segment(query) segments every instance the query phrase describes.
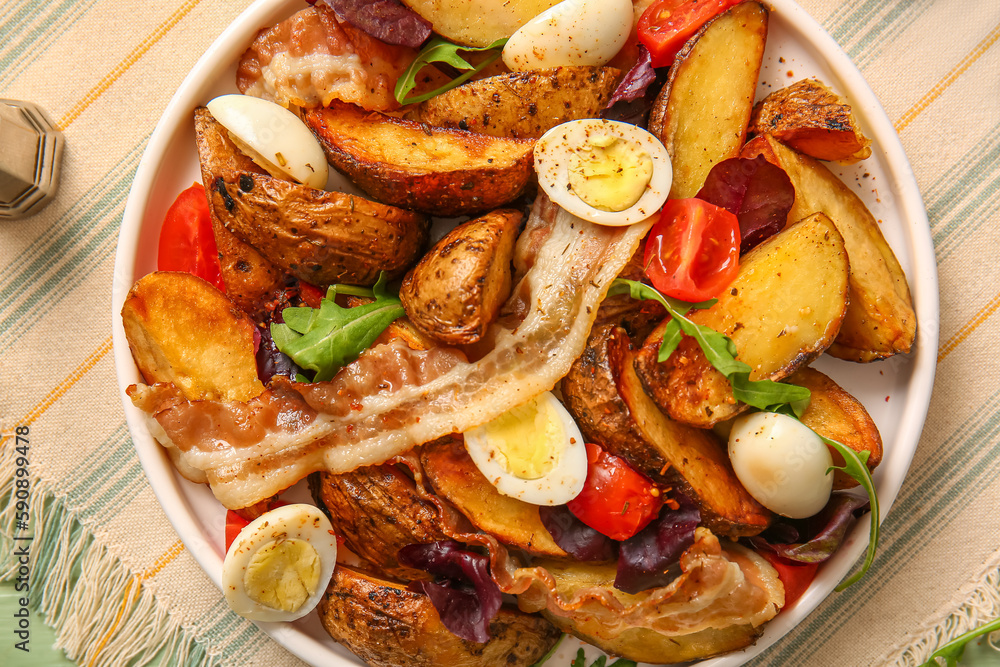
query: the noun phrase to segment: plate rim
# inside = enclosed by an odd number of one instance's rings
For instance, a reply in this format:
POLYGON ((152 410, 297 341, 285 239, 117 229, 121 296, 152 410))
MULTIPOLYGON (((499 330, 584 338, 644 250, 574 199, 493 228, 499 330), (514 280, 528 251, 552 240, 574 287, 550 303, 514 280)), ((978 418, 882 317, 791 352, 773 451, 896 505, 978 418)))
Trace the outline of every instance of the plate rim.
MULTIPOLYGON (((124 390, 140 379, 129 350, 119 312, 132 283, 140 234, 154 182, 183 112, 196 106, 205 72, 215 69, 220 61, 229 64, 246 48, 245 38, 267 23, 269 18, 303 4, 300 0, 255 0, 226 27, 191 68, 164 109, 141 158, 126 201, 116 251, 111 304, 113 352, 119 391, 128 426, 141 464, 161 508, 204 573, 221 589, 221 561, 180 486, 185 483, 170 463, 165 451, 151 438, 144 414, 133 406, 124 390)), ((918 446, 929 407, 934 382, 939 334, 939 300, 937 266, 927 215, 914 173, 893 125, 873 90, 846 53, 812 16, 792 0, 766 0, 769 10, 778 12, 806 43, 816 49, 841 85, 841 90, 851 101, 856 113, 877 139, 876 145, 884 152, 886 172, 902 210, 900 214, 913 267, 907 277, 919 326, 915 349, 908 354, 912 370, 896 443, 902 442, 906 448, 894 451, 891 467, 877 469, 877 482, 883 522, 894 504, 918 446)), ((803 623, 820 604, 825 601, 867 548, 870 514, 852 528, 849 539, 825 567, 803 596, 766 625, 764 633, 753 646, 697 663, 706 667, 737 667, 760 654, 803 623)), ((344 656, 330 655, 330 648, 289 623, 255 623, 293 655, 313 664, 344 656)))

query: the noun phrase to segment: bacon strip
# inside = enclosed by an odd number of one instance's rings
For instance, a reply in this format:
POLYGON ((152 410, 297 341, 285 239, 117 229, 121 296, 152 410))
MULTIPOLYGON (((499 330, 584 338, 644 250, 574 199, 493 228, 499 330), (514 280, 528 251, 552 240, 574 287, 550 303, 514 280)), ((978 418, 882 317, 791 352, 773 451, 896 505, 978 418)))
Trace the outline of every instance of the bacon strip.
POLYGON ((489 331, 493 347, 474 362, 452 349, 417 351, 389 344, 373 348, 327 383, 301 384, 278 381, 251 403, 185 401, 171 385, 133 385, 128 392, 135 405, 156 419, 154 433, 188 477, 207 480, 219 501, 231 509, 245 507, 277 493, 314 471, 346 472, 362 465, 378 464, 421 444, 450 433, 462 433, 555 386, 583 349, 601 300, 648 230, 649 222, 622 228, 601 227, 572 216, 540 194, 519 243, 517 264, 523 275, 506 310, 524 317, 507 315, 489 331))

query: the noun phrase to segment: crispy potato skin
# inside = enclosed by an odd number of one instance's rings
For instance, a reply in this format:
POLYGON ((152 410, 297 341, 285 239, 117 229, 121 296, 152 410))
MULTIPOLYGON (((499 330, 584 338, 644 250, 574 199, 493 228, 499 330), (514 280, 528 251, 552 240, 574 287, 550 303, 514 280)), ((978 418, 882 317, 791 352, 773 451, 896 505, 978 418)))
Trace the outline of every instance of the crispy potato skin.
POLYGON ((531 177, 533 140, 506 139, 460 130, 439 128, 374 112, 366 112, 349 104, 335 103, 329 107, 306 111, 305 120, 319 139, 331 164, 349 177, 362 189, 375 199, 394 206, 444 217, 476 213, 503 206, 521 194, 531 177))
POLYGON ((220 176, 212 184, 210 195, 214 208, 232 231, 301 280, 320 285, 339 283, 370 286, 376 282, 382 270, 392 277, 402 275, 419 257, 427 241, 429 225, 425 216, 344 193, 318 190, 266 175, 252 175, 244 173, 229 181, 220 176))
MULTIPOLYGON (((830 346, 844 321, 848 298, 848 260, 843 239, 827 216, 817 214, 781 231, 742 257, 738 276, 711 308, 692 312, 688 319, 731 337, 738 351, 738 359, 751 366, 750 379, 780 380, 810 362, 830 346)), ((729 380, 712 366, 694 339, 686 336, 666 362, 657 361, 665 322, 648 337, 636 357, 636 370, 649 394, 672 419, 706 429, 737 414, 747 407, 735 400, 729 380)))
POLYGON ((476 528, 493 535, 506 544, 536 555, 552 557, 567 557, 566 553, 555 542, 542 523, 537 506, 499 493, 474 464, 460 439, 443 439, 421 447, 420 462, 436 493, 456 507, 476 528))
POLYGON ((247 401, 263 392, 264 388, 257 376, 254 346, 254 322, 217 288, 194 275, 182 272, 154 272, 143 277, 132 287, 124 302, 121 314, 126 335, 133 358, 146 383, 171 382, 190 400, 218 400, 247 401))
POLYGON ((227 294, 234 303, 247 312, 256 313, 272 293, 284 286, 285 272, 227 228, 216 212, 211 195, 213 181, 220 176, 232 180, 238 173, 267 174, 264 170, 256 165, 250 158, 239 151, 222 126, 214 120, 207 108, 199 107, 194 111, 196 142, 198 150, 203 183, 209 203, 209 209, 219 256, 221 273, 227 294))
POLYGON ((752 110, 767 35, 768 11, 756 2, 744 2, 708 22, 682 47, 671 68, 669 81, 655 100, 649 119, 649 130, 663 142, 672 160, 673 178, 670 199, 694 197, 703 185, 712 166, 725 159, 738 156, 745 139, 747 127, 752 110))
POLYGON ((510 265, 522 217, 520 211, 501 209, 459 225, 443 237, 406 276, 402 284, 399 296, 410 320, 419 330, 431 338, 447 345, 471 344, 479 341, 509 295, 511 288, 511 274, 510 265))
POLYGON ((500 3, 493 0, 402 0, 404 4, 432 23, 433 31, 456 43, 470 46, 485 47, 499 39, 509 37, 526 22, 543 11, 556 4, 560 0, 506 0, 500 3))
POLYGON ((607 67, 559 67, 550 69, 516 73, 508 73, 471 82, 455 88, 422 103, 405 117, 437 127, 457 128, 499 137, 518 138, 538 138, 547 130, 564 122, 585 118, 598 118, 610 99, 621 71, 607 67))
POLYGON ((832 220, 843 237, 850 262, 850 305, 838 336, 828 353, 842 359, 859 362, 869 362, 909 351, 916 336, 916 319, 905 275, 895 255, 883 236, 876 220, 861 200, 822 163, 786 147, 773 137, 765 134, 749 142, 742 152, 743 157, 763 156, 786 171, 796 191, 795 202, 789 214, 789 223, 816 212, 822 212, 832 220))
POLYGON ((410 544, 436 542, 448 538, 440 528, 438 512, 430 503, 418 497, 413 481, 393 465, 367 466, 345 474, 318 473, 310 476, 309 481, 313 496, 319 506, 325 508, 336 532, 342 536, 350 549, 387 575, 405 580, 428 579, 427 573, 400 565, 397 559, 399 549, 410 544))
POLYGON ((561 633, 541 617, 504 607, 490 624, 490 640, 480 644, 458 638, 444 627, 437 612, 426 595, 409 591, 403 585, 338 564, 326 593, 318 608, 320 620, 331 636, 373 667, 396 667, 400 665, 413 665, 417 667, 493 667, 497 665, 526 666, 533 664, 553 646, 561 633))
POLYGON ((818 159, 850 164, 871 156, 871 140, 864 135, 857 123, 850 105, 816 78, 800 80, 788 87, 774 91, 755 106, 750 122, 749 135, 769 134, 802 153, 818 159))
MULTIPOLYGON (((812 392, 809 406, 801 417, 801 421, 820 435, 839 442, 858 452, 866 451, 870 454, 866 465, 872 472, 882 460, 882 440, 876 425, 863 405, 825 374, 806 366, 787 378, 788 383, 806 387, 812 392)), ((844 472, 839 470, 834 473, 834 489, 844 489, 858 486, 858 482, 844 472)), ((842 454, 830 448, 834 466, 844 466, 842 454)))
POLYGON ((604 344, 606 360, 597 365, 597 373, 606 376, 610 373, 621 401, 618 419, 628 424, 627 436, 610 438, 609 451, 625 459, 654 480, 674 487, 699 504, 702 515, 702 524, 716 533, 733 538, 758 534, 770 524, 771 513, 750 496, 735 476, 725 450, 710 431, 696 428, 674 421, 662 413, 643 388, 635 370, 635 355, 622 329, 610 331, 604 344))

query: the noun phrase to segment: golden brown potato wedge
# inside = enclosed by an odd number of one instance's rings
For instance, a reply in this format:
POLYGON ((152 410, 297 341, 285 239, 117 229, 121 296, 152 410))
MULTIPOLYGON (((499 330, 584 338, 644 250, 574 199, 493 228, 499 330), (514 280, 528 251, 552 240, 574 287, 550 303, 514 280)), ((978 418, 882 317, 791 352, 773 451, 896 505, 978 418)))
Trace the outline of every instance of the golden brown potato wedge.
POLYGON ((127 295, 121 313, 125 332, 133 358, 146 383, 169 382, 177 386, 188 400, 215 400, 248 401, 263 392, 264 388, 257 375, 254 344, 254 322, 217 288, 192 274, 181 272, 153 272, 138 280, 127 295))
POLYGON ((554 645, 561 633, 541 617, 503 606, 490 624, 490 640, 484 643, 475 643, 458 638, 445 627, 429 598, 422 593, 408 591, 404 585, 338 564, 326 593, 318 607, 320 619, 329 634, 372 667, 397 667, 402 664, 417 667, 492 667, 502 665, 526 667, 535 663, 554 645))
POLYGON ((744 2, 705 24, 679 52, 671 69, 669 81, 655 101, 649 117, 649 130, 663 142, 671 157, 674 176, 669 198, 693 198, 701 188, 712 166, 725 159, 738 156, 745 139, 767 35, 768 11, 757 2, 744 2))
MULTIPOLYGON (((843 239, 827 216, 817 213, 778 233, 742 257, 737 278, 711 308, 690 313, 690 320, 731 337, 738 351, 737 358, 751 367, 750 379, 780 380, 813 360, 830 345, 840 329, 847 307, 849 266, 843 239)), ((735 400, 729 380, 712 366, 694 339, 687 335, 665 363, 657 360, 665 322, 647 338, 636 358, 636 371, 653 399, 673 419, 706 429, 741 412, 746 406, 735 400)))
POLYGON ((769 134, 798 151, 818 159, 850 164, 871 156, 871 140, 864 135, 857 123, 850 105, 816 78, 800 80, 788 87, 774 91, 755 106, 750 122, 749 135, 769 134))
POLYGON ((663 414, 645 391, 635 371, 635 356, 626 337, 619 333, 609 337, 607 349, 608 361, 618 393, 628 410, 634 427, 629 432, 639 432, 641 439, 615 440, 611 451, 629 461, 656 480, 668 483, 698 503, 702 516, 702 524, 717 533, 733 538, 758 534, 770 524, 772 514, 751 497, 735 476, 725 449, 709 430, 695 428, 675 421, 663 414))
MULTIPOLYGON (((802 416, 801 421, 822 436, 839 442, 858 452, 866 451, 870 454, 866 466, 873 471, 882 459, 882 440, 876 425, 862 404, 826 375, 806 366, 787 378, 788 383, 806 387, 812 392, 809 406, 802 416)), ((857 486, 858 482, 841 470, 834 473, 834 489, 845 489, 857 486)), ((841 454, 831 447, 834 465, 843 466, 844 462, 841 454)))
POLYGON ((257 312, 265 301, 277 290, 284 286, 285 272, 228 229, 217 214, 210 195, 213 182, 220 176, 231 180, 241 173, 258 174, 267 173, 236 147, 223 127, 214 120, 207 108, 199 107, 194 112, 196 141, 199 157, 203 182, 210 205, 209 209, 220 262, 221 276, 226 287, 226 293, 237 306, 250 313, 257 312))
POLYGON ((285 271, 309 283, 323 285, 340 282, 351 284, 374 284, 382 270, 394 276, 401 275, 420 255, 427 240, 428 220, 424 216, 343 193, 320 190, 269 176, 238 151, 222 126, 205 110, 196 111, 196 124, 201 149, 203 177, 212 212, 225 228, 268 258, 263 261, 280 267, 282 277, 285 271))
POLYGON ((820 162, 788 148, 772 137, 766 135, 753 139, 743 150, 743 157, 763 156, 786 171, 795 189, 795 201, 787 219, 791 222, 816 212, 825 213, 833 222, 843 237, 850 262, 850 305, 839 335, 828 351, 831 355, 848 360, 862 362, 873 361, 909 351, 916 334, 916 319, 905 275, 896 257, 882 234, 877 221, 858 196, 820 162))
POLYGON ((436 493, 453 505, 479 529, 493 535, 501 542, 535 555, 554 557, 567 557, 566 553, 557 545, 542 523, 537 506, 499 493, 479 470, 466 451, 461 440, 444 439, 421 447, 420 462, 436 493))
POLYGON ((432 23, 433 31, 453 42, 470 46, 485 47, 497 40, 509 37, 526 22, 543 11, 556 4, 560 0, 506 0, 500 3, 493 0, 402 0, 404 4, 432 23))
POLYGON ((399 295, 410 321, 422 332, 431 338, 447 345, 471 344, 479 341, 509 295, 511 288, 511 261, 522 217, 521 212, 502 208, 457 226, 442 238, 404 278, 399 295))
POLYGON ((523 191, 532 173, 534 140, 508 139, 454 129, 433 128, 428 125, 364 110, 349 104, 335 102, 329 107, 306 111, 305 119, 319 139, 331 164, 351 178, 360 188, 376 199, 391 205, 439 216, 456 216, 498 208, 516 198, 523 191))
POLYGON ((410 544, 435 542, 449 538, 440 529, 438 511, 432 504, 420 498, 411 479, 392 464, 359 468, 349 473, 339 474, 319 473, 309 476, 310 487, 317 505, 326 509, 336 532, 343 537, 347 546, 359 556, 370 562, 382 573, 404 580, 427 579, 427 573, 400 565, 397 559, 398 550, 410 544))
POLYGON ((599 117, 614 92, 620 71, 609 67, 560 67, 550 69, 499 75, 464 84, 422 103, 405 117, 437 127, 457 128, 501 137, 518 138, 537 138, 550 128, 571 120, 599 117))

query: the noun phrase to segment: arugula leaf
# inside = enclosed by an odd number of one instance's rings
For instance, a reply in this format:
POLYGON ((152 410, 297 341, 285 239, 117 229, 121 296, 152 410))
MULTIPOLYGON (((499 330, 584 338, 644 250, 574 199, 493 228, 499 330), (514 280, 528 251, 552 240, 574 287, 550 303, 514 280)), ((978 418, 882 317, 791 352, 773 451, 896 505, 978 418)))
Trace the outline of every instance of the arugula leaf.
POLYGON ((315 371, 312 382, 328 381, 343 366, 357 358, 396 319, 405 314, 400 299, 385 288, 386 277, 383 272, 373 288, 338 285, 331 286, 325 298, 321 300, 319 308, 299 307, 286 308, 282 312, 283 324, 272 324, 270 328, 272 337, 279 350, 290 357, 300 368, 315 371), (338 293, 373 298, 373 302, 352 308, 343 308, 334 302, 338 293))
POLYGON ((401 105, 423 102, 463 83, 487 67, 500 57, 502 48, 506 43, 506 38, 497 40, 486 47, 470 47, 453 44, 439 37, 435 37, 428 42, 403 74, 397 81, 394 91, 395 98, 401 105), (416 77, 424 67, 433 63, 445 63, 465 73, 431 92, 413 97, 406 97, 416 85, 416 77), (459 51, 477 52, 496 50, 475 67, 459 55, 459 51))
POLYGON ((738 352, 734 343, 729 337, 706 326, 697 324, 684 316, 692 309, 708 308, 716 303, 715 299, 692 304, 667 297, 651 286, 635 281, 615 279, 608 295, 627 293, 634 299, 655 300, 663 305, 672 319, 667 325, 658 354, 658 362, 666 361, 679 344, 683 334, 693 337, 713 367, 726 376, 733 388, 735 398, 752 407, 765 410, 787 403, 800 403, 809 399, 809 389, 769 380, 752 381, 748 378, 752 367, 735 358, 738 352))
MULTIPOLYGON (((576 657, 572 662, 570 667, 587 667, 584 649, 580 648, 577 653, 576 657)), ((620 658, 606 667, 636 667, 636 662, 622 658, 620 658)), ((595 661, 591 663, 590 667, 605 667, 608 657, 603 655, 598 657, 595 661)))
POLYGON ((868 494, 871 514, 870 518, 871 522, 869 541, 866 557, 860 570, 835 588, 839 593, 863 577, 873 562, 879 539, 879 529, 880 513, 878 500, 873 479, 867 465, 869 451, 858 452, 839 442, 817 434, 825 444, 834 448, 844 457, 845 466, 831 466, 828 472, 834 470, 841 470, 857 481, 868 494))
POLYGON ((958 661, 962 658, 966 646, 974 639, 1000 630, 1000 617, 965 633, 941 647, 930 656, 929 660, 917 667, 940 667, 937 658, 944 658, 946 667, 957 667, 958 661))

